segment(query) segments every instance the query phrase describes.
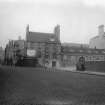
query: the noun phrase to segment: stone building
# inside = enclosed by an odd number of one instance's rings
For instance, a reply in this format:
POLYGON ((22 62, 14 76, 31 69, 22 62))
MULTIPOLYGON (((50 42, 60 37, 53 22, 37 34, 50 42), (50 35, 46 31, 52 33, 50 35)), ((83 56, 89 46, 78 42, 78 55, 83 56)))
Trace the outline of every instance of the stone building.
POLYGON ((0 48, 0 63, 3 63, 5 54, 4 50, 1 46, 0 48))
POLYGON ((61 46, 61 68, 63 68, 71 70, 76 70, 76 66, 81 56, 82 57, 85 59, 85 66, 86 70, 95 71, 99 71, 99 72, 103 71, 101 72, 105 71, 105 50, 101 49, 95 49, 87 48, 79 47, 75 47, 61 46))
POLYGON ((5 51, 5 63, 9 65, 16 64, 18 59, 18 57, 16 57, 20 55, 21 56, 25 56, 25 51, 26 53, 25 48, 25 41, 19 38, 18 40, 10 40, 6 46, 5 51))
POLYGON ((33 32, 29 30, 29 24, 26 28, 26 40, 22 40, 20 37, 18 40, 10 40, 5 49, 5 59, 7 62, 5 63, 9 63, 14 64, 16 63, 18 59, 17 56, 19 57, 20 56, 27 59, 26 60, 26 61, 21 63, 27 64, 26 65, 30 62, 29 66, 30 65, 34 65, 35 64, 34 59, 37 58, 40 65, 48 67, 54 67, 58 68, 61 67, 65 67, 76 66, 76 65, 78 61, 81 56, 85 58, 86 64, 88 64, 88 66, 91 64, 95 66, 97 62, 98 64, 102 62, 104 66, 105 64, 105 44, 103 25, 101 26, 99 26, 99 36, 95 37, 97 38, 92 38, 89 45, 87 44, 66 43, 61 43, 60 40, 60 26, 58 25, 55 27, 53 33, 34 32, 33 32), (29 62, 26 62, 28 58, 29 60, 30 58, 29 62))
POLYGON ((29 30, 29 24, 26 29, 26 40, 27 46, 26 44, 27 48, 26 47, 27 51, 27 56, 31 56, 32 55, 33 57, 37 57, 40 64, 40 65, 50 67, 59 67, 60 59, 59 61, 60 57, 60 46, 61 48, 60 39, 60 26, 58 25, 54 28, 54 32, 52 33, 45 33, 37 32, 33 32, 29 30), (29 53, 30 51, 30 55, 29 53))
POLYGON ((98 28, 98 35, 94 37, 91 39, 90 40, 89 47, 92 48, 101 49, 105 49, 105 38, 104 25, 100 25, 98 28))

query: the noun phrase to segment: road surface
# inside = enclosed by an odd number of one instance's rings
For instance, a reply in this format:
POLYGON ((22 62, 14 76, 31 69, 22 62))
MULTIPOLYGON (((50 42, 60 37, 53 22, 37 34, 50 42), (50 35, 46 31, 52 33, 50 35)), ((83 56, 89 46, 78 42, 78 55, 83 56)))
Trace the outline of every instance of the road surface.
POLYGON ((90 74, 76 72, 55 70, 54 71, 50 69, 50 70, 43 68, 29 68, 11 67, 0 67, 0 105, 105 105, 105 76, 97 75, 88 75, 90 74))

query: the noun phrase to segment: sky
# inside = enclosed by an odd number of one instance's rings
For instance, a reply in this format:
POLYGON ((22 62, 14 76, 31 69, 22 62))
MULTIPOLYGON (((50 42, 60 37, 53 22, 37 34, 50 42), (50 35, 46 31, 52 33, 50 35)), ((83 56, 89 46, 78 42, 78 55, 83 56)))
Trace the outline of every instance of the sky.
POLYGON ((26 31, 26 27, 29 23, 30 31, 43 32, 52 33, 54 29, 54 28, 58 23, 60 26, 60 36, 61 42, 78 43, 84 43, 88 44, 90 39, 95 36, 98 35, 98 26, 102 24, 104 24, 105 26, 105 0, 0 0, 0 46, 6 47, 5 46, 9 40, 16 40, 20 36, 23 38, 21 39, 25 39, 26 31))

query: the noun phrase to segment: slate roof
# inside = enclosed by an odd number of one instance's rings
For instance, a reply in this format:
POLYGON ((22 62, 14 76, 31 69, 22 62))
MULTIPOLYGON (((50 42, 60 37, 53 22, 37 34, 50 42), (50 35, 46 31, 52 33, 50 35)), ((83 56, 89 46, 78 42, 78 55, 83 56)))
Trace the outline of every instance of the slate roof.
POLYGON ((76 48, 74 47, 80 48, 82 46, 84 48, 89 48, 89 45, 87 44, 73 43, 62 43, 62 46, 67 47, 65 46, 69 47, 73 47, 76 48))
POLYGON ((52 38, 54 38, 55 34, 51 33, 47 33, 35 32, 29 32, 29 35, 27 35, 27 41, 32 42, 47 42, 52 38))
POLYGON ((84 48, 80 47, 82 48, 72 47, 66 47, 62 46, 62 52, 61 50, 62 53, 71 54, 85 54, 92 55, 93 54, 98 55, 102 54, 100 55, 105 55, 105 50, 99 49, 94 49, 88 48, 84 48))
MULTIPOLYGON (((96 39, 100 37, 98 34, 97 36, 96 36, 90 39, 96 39)), ((105 34, 104 32, 103 38, 105 38, 105 34)))

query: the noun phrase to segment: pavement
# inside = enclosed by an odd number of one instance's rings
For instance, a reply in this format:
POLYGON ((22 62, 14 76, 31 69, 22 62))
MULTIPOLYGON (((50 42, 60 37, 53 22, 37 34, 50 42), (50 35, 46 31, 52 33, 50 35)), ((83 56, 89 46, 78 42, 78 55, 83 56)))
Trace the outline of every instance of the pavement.
MULTIPOLYGON (((82 73, 85 74, 83 73, 93 75, 105 76, 105 72, 99 72, 95 71, 97 72, 91 70, 79 71, 76 70, 76 66, 69 66, 71 67, 66 67, 52 68, 47 68, 49 69, 43 68, 43 71, 53 71, 51 72, 55 71, 53 72, 60 71, 66 71, 64 72, 69 71, 67 72, 71 71, 70 72, 78 73, 82 73)), ((12 66, 13 67, 9 66, 2 66, 0 65, 1 68, 12 68, 12 69, 16 68, 20 68, 22 67, 18 67, 12 66)), ((34 67, 23 67, 21 68, 29 69, 30 68, 34 70, 36 68, 34 67)))
POLYGON ((103 72, 97 72, 90 70, 86 71, 88 70, 84 71, 77 71, 75 66, 70 66, 72 67, 60 67, 59 69, 63 71, 68 71, 81 73, 86 73, 92 75, 90 74, 95 75, 105 76, 105 73, 103 72))

